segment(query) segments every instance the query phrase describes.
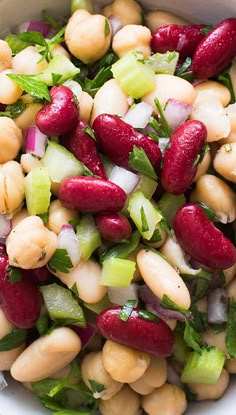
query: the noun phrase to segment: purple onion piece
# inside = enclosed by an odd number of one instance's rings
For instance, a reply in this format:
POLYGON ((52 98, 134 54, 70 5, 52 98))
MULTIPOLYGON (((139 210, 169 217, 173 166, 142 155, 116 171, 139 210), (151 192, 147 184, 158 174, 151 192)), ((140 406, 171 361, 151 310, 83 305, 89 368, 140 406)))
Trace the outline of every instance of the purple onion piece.
POLYGON ((167 363, 167 382, 174 385, 178 386, 179 388, 183 388, 183 385, 180 378, 180 375, 174 366, 169 360, 167 363))
POLYGON ((207 315, 208 323, 213 324, 222 324, 226 322, 227 320, 228 298, 226 290, 222 288, 218 288, 209 292, 208 296, 207 311, 207 315))
POLYGON ((111 25, 112 31, 112 36, 113 36, 123 27, 123 23, 122 21, 118 16, 114 15, 110 15, 108 19, 111 25))
POLYGON ((83 350, 90 342, 97 332, 97 329, 95 324, 89 323, 88 322, 87 327, 83 328, 74 325, 70 327, 77 333, 80 338, 82 345, 83 350))

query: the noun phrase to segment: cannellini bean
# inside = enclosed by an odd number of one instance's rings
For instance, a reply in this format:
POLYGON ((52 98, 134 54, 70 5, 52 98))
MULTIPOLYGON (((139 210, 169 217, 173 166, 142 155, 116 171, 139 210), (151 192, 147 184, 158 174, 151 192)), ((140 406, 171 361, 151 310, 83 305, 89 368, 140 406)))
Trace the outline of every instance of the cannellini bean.
POLYGON ((236 359, 229 359, 226 361, 225 368, 228 372, 228 373, 232 374, 236 374, 236 359))
POLYGON ((4 104, 9 105, 14 103, 19 99, 22 94, 22 90, 14 80, 10 79, 7 75, 12 73, 14 72, 10 69, 3 70, 5 71, 0 72, 0 102, 4 104))
POLYGON ((114 51, 120 58, 130 51, 134 50, 143 53, 144 58, 150 57, 151 53, 150 43, 151 39, 151 31, 147 27, 139 25, 131 24, 125 26, 117 32, 113 38, 112 47, 114 51))
POLYGON ((110 375, 112 379, 116 380, 117 382, 130 383, 135 381, 141 377, 144 373, 148 367, 150 362, 150 356, 146 353, 114 342, 110 340, 107 340, 104 345, 102 353, 102 358, 105 369, 110 375))
POLYGON ((211 162, 211 152, 209 151, 207 151, 203 158, 203 160, 198 164, 197 168, 197 172, 195 176, 193 181, 196 182, 202 175, 206 174, 210 166, 211 162))
POLYGON ((196 96, 196 92, 192 84, 185 80, 176 76, 171 75, 167 74, 156 74, 156 85, 154 89, 146 95, 142 97, 142 101, 143 101, 152 106, 155 113, 157 113, 156 107, 154 103, 154 99, 157 98, 162 106, 169 100, 167 99, 174 99, 185 102, 189 104, 192 104, 196 96))
POLYGON ((17 126, 23 130, 24 130, 35 124, 36 120, 36 116, 39 111, 42 107, 43 105, 40 103, 33 103, 26 105, 26 107, 21 114, 17 117, 14 120, 17 126))
POLYGON ((185 394, 183 390, 176 386, 166 383, 159 388, 154 390, 151 394, 144 397, 143 400, 143 407, 148 415, 162 415, 166 414, 171 415, 182 415, 185 411, 187 407, 187 402, 185 394))
POLYGON ((66 56, 69 59, 71 59, 71 56, 70 55, 64 47, 60 44, 56 44, 52 49, 52 52, 53 56, 62 55, 66 56))
POLYGON ((79 337, 71 328, 62 327, 53 330, 49 335, 42 336, 28 346, 20 356, 16 360, 11 368, 11 374, 13 378, 21 382, 32 382, 47 378, 48 377, 62 369, 72 361, 77 356, 81 349, 81 342, 79 337))
POLYGON ((79 218, 78 212, 77 211, 68 209, 63 206, 60 200, 56 200, 52 201, 49 208, 49 216, 47 225, 48 229, 52 231, 58 235, 63 225, 69 223, 69 221, 74 220, 79 218))
POLYGON ((104 16, 97 14, 91 15, 88 11, 81 9, 77 9, 73 14, 68 21, 65 32, 65 41, 70 52, 77 58, 86 64, 94 62, 103 56, 109 49, 111 41, 111 28, 108 19, 104 16))
POLYGON ((23 202, 24 198, 24 177, 21 166, 18 162, 14 161, 10 161, 1 165, 0 166, 0 213, 5 214, 14 214, 14 212, 20 208, 23 202))
POLYGON ((151 251, 143 250, 138 253, 137 258, 137 263, 140 270, 142 276, 145 282, 156 296, 161 300, 165 294, 174 302, 180 306, 185 307, 187 310, 190 306, 191 301, 189 292, 183 280, 175 270, 162 256, 155 253, 151 251))
POLYGON ((85 302, 92 304, 99 302, 103 298, 107 292, 107 287, 100 285, 101 270, 101 266, 96 262, 92 260, 85 261, 81 260, 78 265, 74 268, 67 274, 57 271, 57 277, 65 284, 70 288, 76 283, 76 284, 80 299, 85 302))
POLYGON ((15 73, 24 74, 36 74, 41 72, 46 68, 48 64, 45 59, 41 60, 42 59, 42 55, 38 52, 37 48, 33 46, 29 46, 18 53, 13 57, 12 62, 12 68, 15 73))
POLYGON ((158 242, 153 242, 145 241, 146 245, 150 246, 154 248, 160 248, 165 243, 167 236, 167 234, 165 230, 163 229, 159 223, 158 222, 155 228, 155 231, 159 231, 160 240, 156 241, 158 242))
POLYGON ((227 290, 228 297, 232 300, 236 301, 236 278, 233 278, 232 280, 226 288, 227 290))
POLYGON ((213 94, 207 92, 203 92, 198 94, 195 100, 194 99, 192 110, 190 115, 190 119, 195 119, 200 121, 204 123, 207 129, 207 142, 217 141, 223 138, 223 137, 227 137, 230 131, 230 122, 229 118, 226 114, 223 106, 219 99, 213 94))
POLYGON ((107 17, 107 18, 113 15, 117 17, 121 20, 123 25, 135 24, 140 25, 142 22, 142 10, 139 4, 134 0, 115 0, 114 2, 108 5, 103 8, 103 15, 107 17))
POLYGON ((220 145, 230 143, 236 142, 236 103, 229 105, 225 108, 225 112, 226 114, 229 118, 230 122, 230 126, 231 128, 229 133, 227 137, 221 139, 219 142, 220 145))
POLYGON ((150 364, 149 365, 143 376, 136 381, 129 384, 132 389, 138 393, 142 395, 147 395, 151 393, 155 388, 158 388, 165 384, 167 377, 167 364, 165 359, 157 357, 151 356, 150 364))
POLYGON ((79 101, 80 115, 80 119, 88 123, 89 123, 93 107, 94 100, 93 99, 88 93, 83 91, 80 97, 79 101))
POLYGON ((198 83, 195 87, 195 89, 198 95, 202 93, 212 94, 216 99, 220 101, 223 107, 226 107, 229 103, 231 99, 231 95, 229 89, 225 86, 218 82, 210 80, 209 80, 198 83))
POLYGON ((169 12, 158 10, 154 11, 151 11, 145 14, 145 20, 146 26, 150 29, 152 33, 156 31, 160 27, 172 24, 181 25, 187 25, 190 23, 185 20, 169 12))
POLYGON ((139 395, 132 390, 128 385, 124 385, 122 389, 114 396, 108 400, 99 400, 99 409, 102 415, 140 415, 140 399, 139 395))
POLYGON ((222 176, 227 180, 232 181, 230 182, 236 183, 236 142, 234 143, 222 145, 216 154, 213 163, 215 170, 222 176))
POLYGON ((217 333, 214 333, 211 329, 207 329, 206 331, 201 334, 201 340, 202 344, 207 344, 210 346, 214 346, 218 349, 222 351, 227 357, 228 353, 226 345, 226 333, 225 331, 217 333))
POLYGON ((28 174, 33 168, 39 167, 43 167, 43 163, 36 157, 29 153, 25 153, 21 155, 20 162, 22 168, 24 172, 28 174))
POLYGON ((55 233, 50 231, 45 227, 41 218, 34 216, 30 216, 18 223, 18 224, 10 233, 6 241, 6 247, 9 258, 9 264, 25 269, 34 269, 46 265, 54 253, 57 247, 57 237, 55 233))
POLYGON ((94 381, 99 383, 104 386, 104 390, 99 393, 97 392, 93 394, 94 398, 96 399, 100 398, 104 400, 110 399, 119 392, 123 385, 123 383, 118 382, 112 379, 108 372, 105 370, 102 359, 102 351, 98 352, 92 352, 86 355, 82 361, 81 368, 81 372, 83 380, 90 390, 92 390, 90 381, 94 381))
POLYGON ((128 96, 121 88, 118 83, 115 79, 111 79, 104 84, 99 90, 96 94, 94 98, 92 114, 90 123, 92 124, 95 118, 99 115, 105 113, 112 114, 116 114, 122 117, 125 115, 129 108, 128 100, 128 96))
POLYGON ((0 163, 5 163, 12 160, 16 157, 23 142, 23 135, 21 130, 11 118, 3 116, 4 117, 0 117, 0 146, 1 150, 0 155, 0 163))
POLYGON ((12 218, 12 228, 13 228, 24 219, 28 217, 28 212, 26 208, 23 208, 16 212, 12 218))
POLYGON ((229 384, 229 375, 227 371, 228 370, 223 369, 221 374, 216 384, 212 385, 204 384, 199 384, 193 383, 188 385, 188 386, 191 391, 192 392, 197 395, 196 398, 198 400, 214 400, 218 399, 223 395, 227 388, 229 384))
POLYGON ((7 42, 1 39, 0 40, 0 72, 1 72, 12 67, 12 51, 7 42))
POLYGON ((236 195, 230 187, 221 179, 213 175, 209 174, 204 174, 206 175, 202 175, 196 183, 196 187, 189 197, 192 202, 202 202, 214 211, 216 215, 216 220, 221 222, 225 224, 229 222, 233 222, 236 217, 236 205, 235 201, 236 195))
POLYGON ((227 286, 233 279, 236 275, 236 264, 233 265, 233 266, 227 269, 223 270, 225 278, 225 285, 227 286))

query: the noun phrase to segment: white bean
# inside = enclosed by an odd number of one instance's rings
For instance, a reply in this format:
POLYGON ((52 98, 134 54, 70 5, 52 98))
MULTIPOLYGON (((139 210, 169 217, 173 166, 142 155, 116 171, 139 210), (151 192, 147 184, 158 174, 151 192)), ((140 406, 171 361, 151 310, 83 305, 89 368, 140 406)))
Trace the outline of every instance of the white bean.
POLYGON ((215 170, 222 176, 227 180, 232 181, 230 182, 236 183, 236 142, 233 142, 233 143, 222 145, 216 154, 213 163, 215 170))
POLYGON ((7 42, 1 39, 0 40, 0 72, 4 71, 2 70, 8 69, 12 67, 12 51, 7 42))
POLYGON ((187 25, 190 23, 185 20, 177 16, 172 13, 160 10, 155 10, 157 11, 151 11, 145 14, 145 19, 146 25, 151 31, 153 33, 158 29, 163 26, 169 25, 172 24, 183 25, 187 25))

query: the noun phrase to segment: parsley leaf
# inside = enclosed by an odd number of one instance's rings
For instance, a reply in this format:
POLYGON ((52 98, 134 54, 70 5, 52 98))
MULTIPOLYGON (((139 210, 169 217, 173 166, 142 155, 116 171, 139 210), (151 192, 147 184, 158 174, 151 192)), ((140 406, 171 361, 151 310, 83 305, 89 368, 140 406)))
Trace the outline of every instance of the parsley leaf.
POLYGON ((201 354, 202 352, 201 348, 199 344, 201 338, 200 334, 195 331, 191 324, 189 320, 186 320, 185 322, 184 339, 187 345, 197 352, 197 353, 201 354))
POLYGON ((140 173, 144 174, 149 177, 150 177, 155 180, 157 179, 157 176, 153 167, 144 149, 140 147, 134 146, 132 152, 129 153, 129 167, 135 170, 140 173))
POLYGON ((96 394, 98 393, 99 394, 105 390, 106 389, 104 385, 97 382, 97 381, 89 379, 88 382, 90 383, 91 387, 93 393, 96 394))
POLYGON ((10 47, 12 51, 12 55, 15 56, 15 55, 23 50, 29 46, 29 43, 23 41, 19 39, 18 35, 17 34, 13 34, 9 33, 5 39, 5 40, 8 44, 10 47))
POLYGON ((109 23, 107 19, 105 19, 105 29, 104 31, 105 35, 105 39, 110 33, 110 27, 109 23))
POLYGON ((160 304, 163 308, 175 311, 178 311, 185 315, 185 316, 190 317, 191 315, 191 311, 188 310, 183 307, 179 306, 172 301, 166 294, 164 294, 162 300, 160 304))
POLYGON ((51 271, 55 273, 57 270, 62 272, 65 273, 69 273, 69 271, 72 267, 73 269, 73 265, 66 249, 64 249, 58 248, 48 263, 48 266, 51 271))
POLYGON ((190 82, 191 82, 194 80, 194 76, 192 71, 190 69, 192 63, 192 59, 189 57, 187 57, 183 64, 176 72, 176 76, 177 76, 190 82))
POLYGON ((229 306, 228 314, 228 318, 226 332, 226 344, 229 355, 232 359, 236 359, 236 329, 235 331, 236 323, 236 302, 232 301, 229 306))
POLYGON ((101 262, 102 262, 111 258, 119 258, 123 259, 127 258, 127 256, 135 250, 140 240, 140 234, 138 231, 134 231, 130 238, 126 244, 122 243, 117 244, 107 251, 104 252, 100 257, 101 262))
POLYGON ((142 228, 142 232, 146 232, 149 231, 149 227, 145 212, 143 206, 142 206, 140 211, 141 217, 142 228))
POLYGON ((135 300, 128 300, 124 305, 118 316, 120 320, 125 321, 127 321, 129 318, 133 310, 133 309, 136 305, 137 301, 135 300))
POLYGON ((32 45, 48 46, 47 45, 47 43, 45 39, 41 33, 37 31, 27 31, 29 32, 24 32, 19 34, 18 37, 19 39, 31 44, 32 45))
POLYGON ((49 318, 48 314, 42 314, 38 319, 35 324, 35 326, 40 336, 44 335, 47 331, 48 327, 49 318))
POLYGON ((163 127, 165 134, 166 137, 171 137, 171 130, 166 119, 164 115, 163 109, 158 99, 156 98, 155 97, 154 102, 156 107, 158 111, 160 118, 162 122, 163 127))
POLYGON ((20 268, 15 267, 8 265, 6 269, 6 271, 10 274, 8 274, 10 278, 11 284, 15 284, 15 283, 20 281, 22 278, 22 273, 20 269, 20 268))
POLYGON ((27 335, 27 331, 23 329, 17 328, 16 328, 2 338, 0 340, 0 352, 3 352, 12 350, 18 347, 24 343, 27 335))
POLYGON ((231 96, 230 104, 232 104, 236 102, 236 98, 232 82, 230 75, 228 72, 221 72, 223 73, 219 74, 217 78, 218 82, 219 82, 224 85, 229 89, 231 96))
POLYGON ((89 126, 87 126, 82 129, 86 134, 87 134, 95 141, 96 141, 96 137, 94 132, 92 128, 89 126))
POLYGON ((58 30, 60 26, 60 24, 46 11, 48 10, 43 10, 42 12, 42 16, 43 20, 50 24, 51 26, 54 30, 58 30))
POLYGON ((203 209, 208 218, 212 221, 214 221, 216 217, 216 213, 209 207, 202 202, 200 202, 196 201, 198 202, 194 202, 198 205, 203 209))
POLYGON ((97 92, 103 84, 107 81, 112 78, 111 66, 108 66, 110 67, 100 69, 99 71, 93 79, 85 78, 83 86, 83 91, 89 93, 93 98, 97 92))
POLYGON ((158 322, 158 318, 154 313, 146 311, 147 310, 139 310, 138 315, 139 318, 155 322, 157 323, 158 322))
POLYGON ((205 36, 210 32, 212 31, 213 27, 213 25, 207 25, 201 29, 202 34, 206 35, 205 36))
POLYGON ((13 119, 19 116, 24 110, 26 106, 27 105, 23 102, 24 101, 20 99, 13 104, 7 105, 5 111, 1 112, 0 111, 0 116, 6 116, 13 119))
POLYGON ((13 74, 7 74, 8 77, 14 81, 25 91, 34 97, 39 98, 37 99, 51 101, 51 98, 47 85, 43 82, 35 79, 33 75, 27 75, 15 74, 11 73, 13 74))
POLYGON ((154 243, 161 242, 162 240, 161 234, 159 229, 155 229, 153 234, 151 238, 148 242, 150 243, 154 243))

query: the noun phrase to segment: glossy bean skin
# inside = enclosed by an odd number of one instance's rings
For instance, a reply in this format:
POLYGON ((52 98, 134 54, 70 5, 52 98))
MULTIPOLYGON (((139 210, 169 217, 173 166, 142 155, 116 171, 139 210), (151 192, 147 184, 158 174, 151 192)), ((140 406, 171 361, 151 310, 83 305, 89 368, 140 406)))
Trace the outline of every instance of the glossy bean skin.
POLYGON ((162 357, 168 356, 173 352, 174 340, 172 332, 165 322, 159 319, 157 323, 155 322, 138 317, 139 309, 134 309, 126 322, 122 321, 119 317, 122 307, 110 307, 102 312, 97 319, 97 326, 102 336, 109 340, 137 349, 150 354, 162 357))
POLYGON ((126 193, 118 186, 113 183, 103 179, 93 177, 79 176, 72 176, 62 182, 59 188, 58 196, 64 206, 70 209, 73 209, 85 212, 118 212, 123 208, 126 200, 126 193))
POLYGON ((194 75, 198 78, 210 78, 215 76, 230 63, 236 54, 236 18, 229 18, 224 20, 215 27, 199 44, 194 54, 192 67, 194 75))
POLYGON ((157 170, 161 161, 161 151, 155 142, 134 129, 134 128, 116 116, 108 114, 101 114, 93 121, 93 127, 100 148, 104 153, 110 157, 112 161, 120 166, 130 170, 129 163, 129 156, 132 151, 134 146, 144 149, 149 159, 155 170, 157 170))
POLYGON ((106 214, 102 215, 98 215, 95 220, 102 237, 107 240, 116 241, 117 241, 130 238, 132 231, 131 225, 130 224, 128 220, 124 215, 119 214, 106 214))
POLYGON ((236 261, 236 249, 229 239, 225 237, 223 233, 218 229, 214 225, 208 218, 202 208, 196 204, 192 203, 187 203, 180 208, 174 218, 174 232, 179 243, 184 250, 195 259, 206 266, 215 269, 219 269, 230 268, 236 261))
POLYGON ((202 150, 207 136, 207 131, 205 126, 202 122, 195 120, 189 120, 179 126, 171 137, 170 142, 170 147, 165 152, 163 160, 163 166, 161 176, 161 182, 163 187, 167 192, 178 195, 184 193, 189 187, 193 181, 197 171, 196 159, 202 150))
POLYGON ((71 152, 73 153, 75 157, 79 160, 96 175, 106 179, 106 174, 103 166, 94 140, 85 130, 88 125, 86 122, 81 120, 71 132, 64 137, 63 142, 64 146, 71 152))
POLYGON ((158 28, 153 34, 151 41, 151 48, 154 53, 164 53, 168 51, 175 51, 179 52, 181 58, 185 58, 188 56, 192 56, 196 48, 200 42, 204 37, 204 33, 202 29, 204 29, 205 25, 188 25, 184 26, 172 24, 158 28))

